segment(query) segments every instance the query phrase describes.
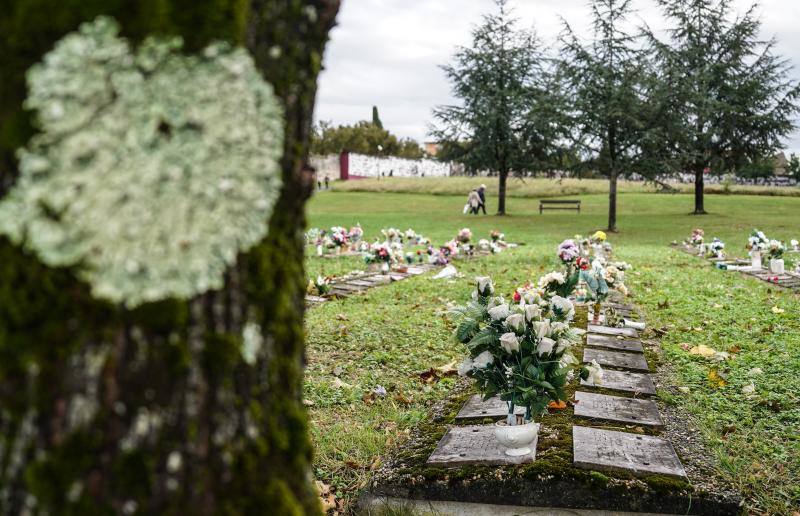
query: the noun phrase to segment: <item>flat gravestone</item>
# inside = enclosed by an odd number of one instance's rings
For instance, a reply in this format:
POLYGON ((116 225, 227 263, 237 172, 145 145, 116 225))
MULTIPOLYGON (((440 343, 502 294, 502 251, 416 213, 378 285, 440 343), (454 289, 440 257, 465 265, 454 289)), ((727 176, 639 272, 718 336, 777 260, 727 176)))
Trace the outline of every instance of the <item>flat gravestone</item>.
POLYGON ((505 454, 505 449, 494 436, 494 425, 470 425, 453 427, 444 435, 427 461, 427 465, 445 467, 458 467, 466 465, 514 465, 532 462, 535 460, 538 437, 529 445, 532 450, 530 454, 514 457, 505 454))
POLYGON ((400 273, 391 273, 389 276, 391 281, 399 281, 407 278, 408 277, 406 274, 400 273))
POLYGON ((667 441, 658 437, 584 427, 573 426, 573 437, 574 465, 586 469, 629 473, 639 476, 659 474, 685 478, 686 473, 671 444, 667 441))
POLYGON ((363 279, 353 279, 351 280, 347 280, 347 284, 360 286, 365 287, 369 287, 375 284, 374 283, 374 282, 367 281, 363 279))
POLYGON ((619 328, 589 324, 588 326, 588 330, 590 333, 594 333, 606 335, 612 335, 616 336, 618 335, 626 337, 637 338, 639 333, 634 329, 630 328, 619 328))
POLYGON ((595 360, 602 366, 614 367, 624 369, 628 369, 640 371, 650 371, 646 360, 642 354, 638 354, 591 348, 585 348, 583 359, 584 363, 590 363, 595 360))
POLYGON ((408 267, 406 273, 412 275, 418 275, 426 273, 426 269, 419 267, 411 266, 413 267, 408 267))
POLYGON ((362 280, 369 282, 371 286, 388 283, 391 281, 387 275, 375 275, 371 276, 367 276, 362 280))
POLYGON ((351 292, 355 292, 359 291, 364 290, 363 286, 354 285, 349 283, 333 283, 332 288, 338 289, 344 291, 351 292))
POLYGON ((657 404, 653 401, 579 391, 575 393, 575 416, 624 423, 659 427, 663 425, 658 409, 657 404))
MULTIPOLYGON (((507 403, 498 397, 494 397, 484 402, 481 395, 473 395, 464 405, 456 417, 457 420, 482 418, 486 417, 493 418, 504 418, 508 413, 507 403)), ((515 413, 519 415, 524 415, 525 408, 520 406, 515 406, 515 413)))
POLYGON ((325 302, 328 300, 325 298, 320 296, 306 295, 305 299, 307 303, 314 304, 320 304, 325 302))
POLYGON ((587 346, 599 347, 617 350, 643 353, 643 348, 640 340, 618 338, 614 336, 593 334, 587 334, 587 346))
POLYGON ((599 385, 594 385, 586 380, 581 380, 581 386, 598 387, 606 389, 617 390, 649 395, 654 395, 656 391, 652 378, 649 374, 643 373, 637 373, 626 371, 619 371, 608 369, 603 371, 603 382, 599 385))

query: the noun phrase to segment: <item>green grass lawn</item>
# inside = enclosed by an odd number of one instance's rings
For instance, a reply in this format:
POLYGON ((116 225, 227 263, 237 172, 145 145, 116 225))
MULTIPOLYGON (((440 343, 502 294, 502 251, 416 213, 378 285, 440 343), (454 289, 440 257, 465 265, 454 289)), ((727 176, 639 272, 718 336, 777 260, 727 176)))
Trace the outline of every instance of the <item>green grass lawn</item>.
MULTIPOLYGON (((651 327, 665 329, 662 345, 673 385, 661 395, 663 401, 681 405, 695 417, 721 473, 742 490, 752 511, 774 514, 791 514, 800 504, 800 326, 799 297, 740 274, 712 269, 707 262, 667 248, 670 241, 683 239, 695 227, 704 227, 707 237, 718 236, 725 241, 731 254, 745 255, 744 242, 754 225, 776 239, 800 238, 800 198, 753 196, 708 196, 706 201, 710 216, 690 216, 691 196, 632 193, 619 197, 619 233, 610 236, 619 257, 635 266, 627 278, 633 301, 644 309, 651 327), (731 359, 719 364, 688 353, 687 349, 701 343, 731 354, 731 359), (708 380, 711 370, 724 377, 725 385, 708 380), (752 383, 756 389, 749 395, 741 390, 752 383), (773 314, 773 305, 785 311, 773 314)), ((582 195, 583 212, 548 212, 540 216, 534 199, 510 198, 507 217, 461 215, 463 196, 352 192, 319 193, 309 206, 310 227, 362 224, 369 240, 383 227, 412 228, 439 243, 453 236, 460 227, 471 227, 476 238, 486 237, 491 229, 502 229, 509 240, 528 244, 510 252, 456 264, 465 277, 451 282, 437 282, 425 276, 370 290, 368 294, 325 304, 306 313, 309 361, 305 396, 310 405, 317 477, 336 488, 338 496, 351 497, 366 484, 383 454, 402 443, 409 429, 426 417, 428 407, 452 389, 452 377, 431 384, 421 381, 418 373, 463 358, 463 351, 451 338, 452 325, 441 313, 448 301, 462 302, 468 295, 474 275, 492 275, 501 291, 509 295, 513 288, 556 267, 554 252, 561 239, 603 227, 606 220, 606 198, 602 195, 582 195), (369 395, 378 384, 389 391, 384 399, 369 395)), ((307 258, 308 273, 338 274, 363 267, 359 258, 321 259, 307 258)))

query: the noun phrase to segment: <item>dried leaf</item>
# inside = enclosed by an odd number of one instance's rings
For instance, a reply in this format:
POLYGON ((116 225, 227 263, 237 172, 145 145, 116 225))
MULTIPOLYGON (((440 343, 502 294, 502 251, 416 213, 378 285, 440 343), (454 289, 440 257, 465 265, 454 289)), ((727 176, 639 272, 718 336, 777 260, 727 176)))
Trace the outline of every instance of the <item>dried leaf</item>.
POLYGON ((566 408, 567 406, 565 402, 560 400, 558 402, 554 401, 549 402, 547 408, 551 410, 562 410, 566 408))
POLYGON ((703 344, 694 347, 689 350, 689 354, 702 356, 707 358, 716 355, 714 354, 718 352, 716 350, 703 344))
POLYGON ((727 385, 728 382, 722 377, 717 369, 713 368, 708 372, 707 378, 714 388, 721 388, 727 385))

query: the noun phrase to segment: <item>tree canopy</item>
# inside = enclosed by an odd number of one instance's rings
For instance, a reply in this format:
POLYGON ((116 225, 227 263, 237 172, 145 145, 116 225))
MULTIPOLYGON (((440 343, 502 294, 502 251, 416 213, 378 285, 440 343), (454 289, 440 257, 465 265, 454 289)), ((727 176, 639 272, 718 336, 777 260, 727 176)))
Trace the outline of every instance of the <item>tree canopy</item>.
POLYGON ((375 108, 373 112, 373 121, 361 121, 353 125, 341 125, 334 127, 330 122, 322 121, 313 128, 311 150, 312 154, 337 154, 345 151, 374 156, 393 156, 411 159, 418 159, 423 157, 424 153, 419 144, 415 140, 407 138, 399 138, 383 128, 375 108))

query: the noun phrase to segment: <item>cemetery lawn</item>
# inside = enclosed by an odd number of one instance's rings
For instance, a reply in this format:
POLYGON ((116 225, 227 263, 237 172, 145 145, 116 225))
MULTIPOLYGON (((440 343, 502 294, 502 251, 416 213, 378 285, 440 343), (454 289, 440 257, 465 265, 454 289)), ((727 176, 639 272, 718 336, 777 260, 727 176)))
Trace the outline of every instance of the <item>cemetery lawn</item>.
MULTIPOLYGON (((632 301, 645 311, 649 328, 644 338, 656 338, 653 328, 660 330, 662 350, 659 367, 668 371, 669 382, 658 391, 661 402, 677 405, 692 415, 710 451, 709 462, 745 495, 748 509, 754 513, 790 514, 800 506, 800 297, 745 275, 713 269, 709 263, 668 247, 669 242, 685 238, 695 226, 704 228, 708 238, 718 236, 726 242, 730 255, 746 256, 742 245, 753 226, 778 239, 800 238, 800 198, 716 195, 705 198, 709 216, 691 216, 692 196, 630 193, 619 196, 620 232, 609 236, 620 258, 634 265, 627 278, 632 301), (699 343, 730 354, 729 359, 719 363, 688 352, 699 343)), ((470 293, 474 275, 491 275, 500 291, 508 296, 515 287, 557 267, 553 251, 562 239, 605 227, 606 199, 604 195, 581 195, 582 213, 555 211, 539 216, 536 199, 510 198, 507 217, 461 215, 465 196, 348 192, 319 193, 309 205, 309 227, 362 224, 369 240, 384 227, 411 228, 440 244, 462 227, 471 227, 475 238, 485 238, 491 229, 504 230, 508 241, 527 244, 502 254, 455 263, 464 277, 454 281, 433 281, 430 274, 370 290, 364 295, 327 303, 307 311, 308 352, 305 398, 309 406, 317 478, 334 488, 337 496, 350 500, 367 484, 383 455, 402 445, 410 429, 425 419, 431 405, 451 392, 458 379, 438 371, 420 376, 432 368, 446 369, 463 358, 463 350, 451 339, 452 326, 443 313, 448 302, 462 303, 470 293), (371 394, 379 384, 387 390, 385 398, 371 394)), ((364 267, 359 257, 326 259, 306 258, 307 274, 339 274, 364 267)))

